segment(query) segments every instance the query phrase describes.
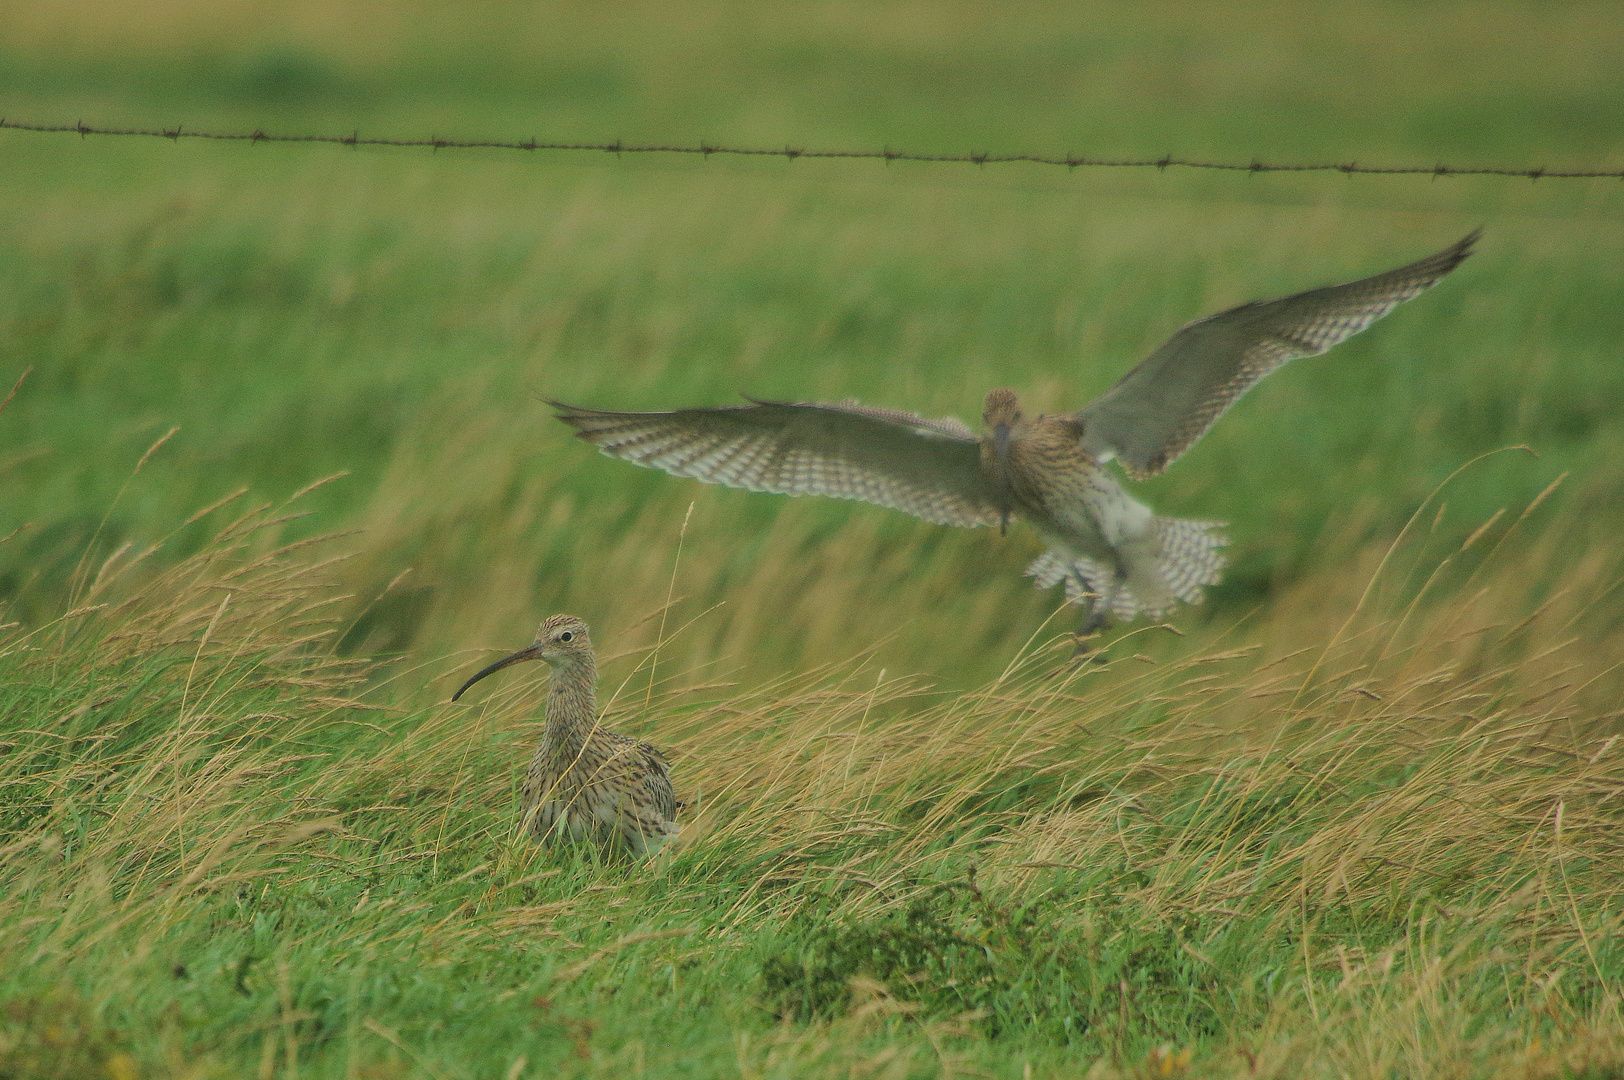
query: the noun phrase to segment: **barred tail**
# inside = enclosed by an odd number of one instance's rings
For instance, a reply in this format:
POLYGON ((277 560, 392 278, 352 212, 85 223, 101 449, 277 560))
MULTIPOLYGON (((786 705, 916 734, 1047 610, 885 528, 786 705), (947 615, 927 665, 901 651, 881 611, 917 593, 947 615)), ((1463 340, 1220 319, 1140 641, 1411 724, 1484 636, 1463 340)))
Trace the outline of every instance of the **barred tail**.
POLYGON ((1156 517, 1143 537, 1122 542, 1116 549, 1117 560, 1109 562, 1076 555, 1056 546, 1029 565, 1025 573, 1036 578, 1038 588, 1049 588, 1064 581, 1068 601, 1090 605, 1115 621, 1128 621, 1141 614, 1157 616, 1171 609, 1178 602, 1199 603, 1203 586, 1217 583, 1225 560, 1220 551, 1228 539, 1213 531, 1222 523, 1156 517))
POLYGON ((1219 522, 1164 518, 1153 519, 1152 532, 1159 546, 1159 557, 1156 564, 1157 571, 1174 597, 1187 603, 1199 603, 1202 597, 1201 587, 1218 583, 1226 561, 1220 549, 1229 543, 1227 537, 1213 531, 1223 525, 1219 522))

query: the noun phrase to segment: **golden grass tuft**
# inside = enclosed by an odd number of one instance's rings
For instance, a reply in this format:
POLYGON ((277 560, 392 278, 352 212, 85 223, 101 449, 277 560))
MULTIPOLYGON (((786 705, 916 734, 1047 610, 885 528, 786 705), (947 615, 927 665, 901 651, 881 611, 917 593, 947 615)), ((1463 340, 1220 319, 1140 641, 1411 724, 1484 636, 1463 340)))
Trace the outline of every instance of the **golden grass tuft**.
MULTIPOLYGON (((1161 940, 1221 1020, 1196 1044, 1143 1051, 1161 1005, 1127 980, 1099 991, 1089 1036, 1107 1049, 1099 1075, 1391 1076, 1443 1074, 1558 1076, 1624 1065, 1616 979, 1624 858, 1620 835, 1620 632, 1597 603, 1618 582, 1616 558, 1566 551, 1562 520, 1530 539, 1500 525, 1486 557, 1458 576, 1415 538, 1349 556, 1358 571, 1305 582, 1267 614, 1206 645, 1146 627, 1109 646, 1106 664, 1070 664, 1066 638, 1033 644, 983 687, 951 694, 859 660, 748 688, 639 682, 647 649, 609 662, 606 722, 668 748, 689 814, 677 850, 648 867, 570 863, 513 837, 514 782, 536 736, 537 679, 507 681, 482 705, 368 711, 367 699, 410 701, 427 668, 387 671, 335 656, 335 559, 316 544, 276 545, 285 512, 261 507, 218 528, 214 544, 142 580, 135 558, 107 560, 64 616, 6 641, 4 865, 0 952, 76 984, 93 1018, 142 986, 151 960, 229 896, 240 906, 345 882, 371 882, 319 940, 416 941, 421 955, 453 957, 567 939, 583 903, 639 913, 591 951, 556 954, 554 992, 583 992, 650 950, 709 965, 809 926, 872 928, 960 896, 944 919, 973 918, 1010 987, 1040 925, 1048 956, 1103 957, 1121 940, 1161 940), (403 873, 428 874, 435 891, 408 903, 375 888, 403 873), (1250 950, 1274 948, 1270 981, 1246 970, 1250 950)), ((926 973, 901 981, 857 976, 844 1014, 780 1028, 732 1020, 744 1075, 837 1075, 912 1061, 943 1073, 999 1055, 991 1034, 1016 1022, 1008 1003, 942 1014, 926 973)), ((138 1053, 171 1058, 187 1037, 173 1032, 138 1053)), ((217 1033, 210 1051, 229 1061, 238 1036, 217 1033)), ((299 1020, 277 1029, 296 1047, 299 1020)))

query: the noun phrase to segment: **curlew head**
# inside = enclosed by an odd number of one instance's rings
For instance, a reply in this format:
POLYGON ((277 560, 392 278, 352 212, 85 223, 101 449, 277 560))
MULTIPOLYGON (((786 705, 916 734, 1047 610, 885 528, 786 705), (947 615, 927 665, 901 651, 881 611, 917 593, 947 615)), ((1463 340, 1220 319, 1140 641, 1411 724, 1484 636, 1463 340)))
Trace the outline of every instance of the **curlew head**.
POLYGON ((541 660, 555 668, 592 660, 592 648, 586 624, 576 616, 557 614, 543 621, 532 644, 489 665, 468 679, 451 698, 454 703, 470 687, 481 679, 515 663, 532 660, 541 660))
POLYGON ((990 391, 986 396, 984 403, 983 421, 986 426, 996 432, 1001 425, 1006 429, 1020 422, 1023 416, 1018 397, 1012 390, 1000 388, 990 391))

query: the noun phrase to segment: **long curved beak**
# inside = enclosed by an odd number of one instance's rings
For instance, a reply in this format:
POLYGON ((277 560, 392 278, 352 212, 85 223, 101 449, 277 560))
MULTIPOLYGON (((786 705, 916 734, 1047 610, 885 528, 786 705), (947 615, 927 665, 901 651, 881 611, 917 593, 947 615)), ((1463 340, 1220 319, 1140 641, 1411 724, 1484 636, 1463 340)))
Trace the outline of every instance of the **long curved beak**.
POLYGON ((476 682, 502 669, 517 663, 542 658, 539 644, 533 644, 487 666, 468 679, 452 696, 450 700, 455 703, 464 692, 476 682))
POLYGON ((1006 535, 1011 511, 1009 503, 1008 456, 1009 451, 1010 425, 1002 422, 995 425, 993 431, 995 454, 995 475, 1004 500, 1000 523, 1000 535, 1006 535))

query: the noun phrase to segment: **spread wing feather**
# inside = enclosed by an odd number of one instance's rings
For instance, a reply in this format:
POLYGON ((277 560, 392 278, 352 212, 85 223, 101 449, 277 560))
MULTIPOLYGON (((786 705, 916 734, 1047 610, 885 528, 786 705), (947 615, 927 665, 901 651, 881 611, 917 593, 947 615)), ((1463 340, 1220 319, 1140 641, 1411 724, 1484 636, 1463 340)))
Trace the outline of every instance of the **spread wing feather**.
POLYGON ((994 488, 981 469, 979 441, 963 423, 953 418, 934 420, 899 411, 861 406, 853 402, 828 404, 752 401, 750 405, 655 412, 603 412, 553 402, 558 418, 576 428, 579 437, 598 446, 604 454, 680 476, 752 490, 792 495, 819 495, 863 501, 901 511, 940 525, 975 526, 997 524, 1000 516, 994 488))
POLYGON ((1136 479, 1158 473, 1200 439, 1215 421, 1257 381, 1292 359, 1319 354, 1356 333, 1440 280, 1470 254, 1479 234, 1475 231, 1449 248, 1406 266, 1342 285, 1316 289, 1273 300, 1245 304, 1185 325, 1097 400, 1072 415, 1082 426, 1084 447, 1100 458, 1115 456, 1136 479))

